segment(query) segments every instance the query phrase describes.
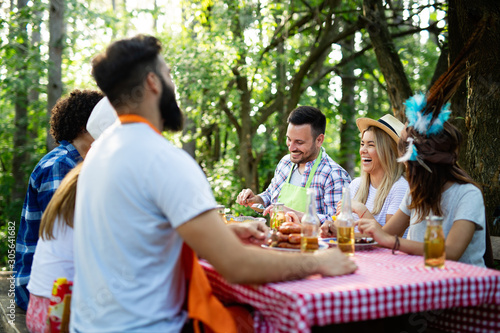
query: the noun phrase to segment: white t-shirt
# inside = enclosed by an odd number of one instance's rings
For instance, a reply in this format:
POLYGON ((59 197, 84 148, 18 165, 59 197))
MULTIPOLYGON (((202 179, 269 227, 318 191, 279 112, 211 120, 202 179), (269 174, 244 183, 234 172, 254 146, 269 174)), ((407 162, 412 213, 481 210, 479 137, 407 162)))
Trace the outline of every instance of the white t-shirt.
POLYGON ((54 222, 53 234, 54 238, 50 240, 46 240, 39 238, 35 252, 32 267, 30 280, 27 287, 31 294, 49 298, 51 297, 54 280, 61 277, 65 277, 69 281, 73 281, 74 275, 73 250, 73 229, 65 224, 58 217, 54 222))
MULTIPOLYGON (((485 211, 483 197, 481 191, 475 186, 471 184, 461 184, 455 183, 441 194, 441 208, 443 212, 443 231, 446 238, 454 222, 458 220, 467 220, 473 222, 476 228, 472 239, 462 256, 458 261, 471 264, 482 267, 485 267, 483 256, 485 252, 485 211)), ((411 198, 408 190, 400 207, 401 211, 410 217, 410 223, 408 239, 423 242, 426 228, 426 224, 425 220, 420 223, 417 219, 417 214, 415 210, 409 210, 408 207, 411 202, 411 198)))
MULTIPOLYGON (((381 225, 385 225, 386 221, 386 215, 394 215, 397 211, 404 197, 406 192, 409 188, 408 183, 404 177, 400 177, 393 185, 390 191, 385 200, 381 210, 378 214, 374 215, 375 220, 381 225)), ((370 186, 367 200, 365 205, 370 212, 373 211, 375 198, 377 193, 377 189, 370 184, 370 186)), ((361 179, 362 178, 358 177, 351 182, 350 187, 351 198, 354 200, 354 198, 360 186, 361 179)), ((353 214, 355 220, 359 219, 358 215, 353 214)), ((404 237, 406 238, 407 231, 406 230, 404 237)))
POLYGON ((188 154, 174 146, 144 123, 122 124, 116 123, 94 143, 84 162, 78 182, 75 216, 75 277, 72 303, 71 332, 179 332, 188 316, 182 308, 185 296, 185 279, 180 260, 180 255, 183 241, 175 229, 203 212, 215 208, 216 204, 210 187, 202 170, 188 154))

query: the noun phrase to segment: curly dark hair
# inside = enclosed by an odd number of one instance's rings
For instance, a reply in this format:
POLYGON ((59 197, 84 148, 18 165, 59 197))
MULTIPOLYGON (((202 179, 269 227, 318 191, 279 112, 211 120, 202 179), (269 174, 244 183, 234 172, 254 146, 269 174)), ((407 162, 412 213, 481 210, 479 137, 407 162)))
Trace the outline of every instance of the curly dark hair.
POLYGON ((85 132, 87 122, 92 111, 95 106, 104 96, 102 92, 94 90, 80 90, 76 89, 71 92, 69 96, 58 101, 51 111, 50 126, 50 133, 59 144, 62 140, 65 140, 71 142, 80 134, 85 132))

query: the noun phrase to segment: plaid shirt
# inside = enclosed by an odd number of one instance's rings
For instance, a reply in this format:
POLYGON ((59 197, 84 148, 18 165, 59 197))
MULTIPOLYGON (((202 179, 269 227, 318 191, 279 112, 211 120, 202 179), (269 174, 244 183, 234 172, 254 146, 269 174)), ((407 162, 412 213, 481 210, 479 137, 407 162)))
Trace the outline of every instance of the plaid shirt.
MULTIPOLYGON (((351 183, 351 178, 347 172, 339 165, 330 158, 322 147, 323 155, 317 169, 312 181, 310 187, 316 189, 316 206, 319 219, 321 223, 327 220, 331 220, 331 217, 336 214, 336 203, 342 199, 342 187, 351 183)), ((289 174, 294 164, 290 159, 289 153, 281 159, 275 171, 275 175, 267 189, 259 195, 263 200, 266 206, 277 202, 282 186, 286 181, 289 174)), ((302 177, 301 187, 305 187, 310 172, 314 164, 315 160, 306 163, 306 167, 302 177)))
POLYGON ((18 306, 26 310, 29 302, 29 293, 26 287, 29 281, 34 254, 39 236, 39 230, 42 214, 65 175, 82 160, 82 158, 76 148, 68 142, 63 140, 60 145, 44 156, 35 167, 30 177, 28 187, 23 206, 16 244, 15 281, 15 299, 18 306))

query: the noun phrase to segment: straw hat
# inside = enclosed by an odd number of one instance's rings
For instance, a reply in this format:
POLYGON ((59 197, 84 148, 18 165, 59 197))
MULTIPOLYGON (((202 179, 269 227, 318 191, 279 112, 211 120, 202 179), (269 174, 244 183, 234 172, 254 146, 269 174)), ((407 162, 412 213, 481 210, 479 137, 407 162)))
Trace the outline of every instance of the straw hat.
POLYGON ((116 112, 110 103, 107 97, 105 97, 99 101, 94 108, 89 118, 86 126, 87 130, 95 140, 110 126, 118 119, 116 112))
POLYGON ((360 132, 363 133, 369 126, 373 126, 381 129, 387 133, 397 143, 399 139, 401 132, 404 128, 404 124, 400 122, 397 118, 389 114, 386 114, 377 121, 369 118, 359 118, 355 121, 360 132))

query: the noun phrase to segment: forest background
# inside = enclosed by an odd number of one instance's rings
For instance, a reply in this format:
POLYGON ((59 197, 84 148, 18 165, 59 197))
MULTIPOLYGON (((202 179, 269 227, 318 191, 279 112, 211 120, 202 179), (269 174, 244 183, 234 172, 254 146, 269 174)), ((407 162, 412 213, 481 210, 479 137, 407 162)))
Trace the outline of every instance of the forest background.
POLYGON ((48 133, 50 111, 56 101, 74 89, 97 89, 90 73, 90 60, 113 40, 141 33, 156 35, 163 42, 166 61, 171 66, 179 102, 186 116, 186 126, 181 134, 164 134, 170 140, 190 153, 204 170, 218 202, 225 205, 232 214, 251 215, 253 211, 234 203, 241 188, 251 188, 257 193, 266 188, 272 178, 276 164, 287 151, 285 140, 287 115, 298 105, 311 105, 323 110, 328 120, 324 146, 329 155, 346 169, 353 178, 359 176, 359 133, 354 122, 357 117, 377 118, 389 112, 405 122, 403 102, 416 92, 424 92, 453 60, 482 18, 488 17, 488 28, 468 63, 471 67, 468 77, 452 101, 453 121, 465 135, 459 162, 483 188, 490 234, 500 235, 499 213, 500 135, 500 5, 499 1, 435 0, 297 0, 277 1, 255 0, 183 1, 163 0, 88 0, 12 0, 0 2, 0 267, 6 262, 8 242, 7 223, 11 221, 18 223, 30 174, 39 159, 56 145, 48 133))

